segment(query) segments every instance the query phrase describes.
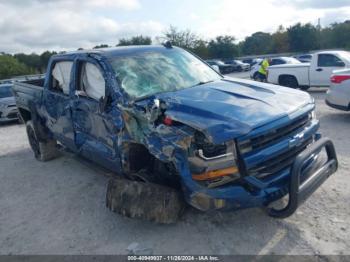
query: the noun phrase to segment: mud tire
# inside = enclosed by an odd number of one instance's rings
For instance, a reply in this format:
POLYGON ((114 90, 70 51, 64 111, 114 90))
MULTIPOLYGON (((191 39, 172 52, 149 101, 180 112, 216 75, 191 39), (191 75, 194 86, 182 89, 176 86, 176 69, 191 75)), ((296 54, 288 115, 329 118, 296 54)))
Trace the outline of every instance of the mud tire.
POLYGON ((36 133, 35 130, 34 126, 32 121, 27 121, 26 124, 26 129, 29 142, 31 148, 34 153, 35 158, 40 161, 44 161, 43 162, 51 160, 58 157, 59 156, 59 152, 57 149, 57 144, 56 140, 52 140, 42 141, 41 140, 36 133))
POLYGON ((184 210, 185 204, 179 191, 172 188, 152 183, 148 183, 128 180, 124 179, 114 178, 109 181, 106 196, 106 206, 112 211, 127 217, 134 218, 138 218, 164 224, 169 224, 176 223, 182 212, 184 210))

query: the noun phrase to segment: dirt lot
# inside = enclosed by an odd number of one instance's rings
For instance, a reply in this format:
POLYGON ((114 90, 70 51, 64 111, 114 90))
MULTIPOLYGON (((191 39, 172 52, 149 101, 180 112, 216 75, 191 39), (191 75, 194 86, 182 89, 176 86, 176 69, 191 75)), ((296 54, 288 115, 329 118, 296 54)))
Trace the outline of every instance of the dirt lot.
POLYGON ((0 254, 127 254, 127 247, 136 241, 143 248, 151 248, 154 254, 309 254, 350 254, 350 181, 348 177, 350 165, 350 113, 343 112, 331 109, 324 104, 324 93, 311 92, 317 103, 317 114, 321 122, 321 130, 324 135, 332 138, 336 145, 341 169, 323 185, 290 219, 278 220, 267 217, 262 210, 256 209, 227 213, 217 213, 203 214, 190 208, 176 225, 158 225, 143 221, 125 218, 110 212, 104 206, 106 185, 109 178, 105 171, 68 153, 53 161, 45 163, 35 161, 28 145, 24 127, 16 124, 0 125, 0 254))

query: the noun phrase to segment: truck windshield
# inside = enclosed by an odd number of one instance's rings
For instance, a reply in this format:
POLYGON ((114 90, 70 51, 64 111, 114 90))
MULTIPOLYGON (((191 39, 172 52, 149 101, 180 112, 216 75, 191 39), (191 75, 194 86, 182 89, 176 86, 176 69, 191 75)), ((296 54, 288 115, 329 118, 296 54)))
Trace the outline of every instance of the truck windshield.
POLYGON ((4 98, 11 97, 13 96, 11 90, 11 86, 0 86, 0 98, 4 98))
POLYGON ((222 77, 207 65, 189 53, 180 49, 175 48, 173 49, 166 49, 163 51, 152 51, 113 58, 111 62, 115 75, 120 86, 134 99, 139 99, 159 93, 175 91, 191 87, 220 79, 222 77))

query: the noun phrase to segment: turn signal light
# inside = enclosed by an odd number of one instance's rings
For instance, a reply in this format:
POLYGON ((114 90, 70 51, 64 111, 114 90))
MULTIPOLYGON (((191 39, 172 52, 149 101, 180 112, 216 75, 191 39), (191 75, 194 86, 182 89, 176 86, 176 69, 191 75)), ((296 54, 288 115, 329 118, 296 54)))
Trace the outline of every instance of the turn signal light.
POLYGON ((210 171, 205 173, 199 174, 192 174, 192 179, 194 180, 201 181, 214 179, 225 176, 233 174, 238 173, 238 168, 236 167, 230 167, 225 169, 210 171))

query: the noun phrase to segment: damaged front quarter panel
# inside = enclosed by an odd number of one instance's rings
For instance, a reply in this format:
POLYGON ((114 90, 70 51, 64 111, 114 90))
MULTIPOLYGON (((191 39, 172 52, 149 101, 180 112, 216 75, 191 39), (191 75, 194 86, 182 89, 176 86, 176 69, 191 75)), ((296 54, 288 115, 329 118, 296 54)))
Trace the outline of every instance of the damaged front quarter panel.
POLYGON ((120 143, 138 143, 144 145, 154 157, 162 161, 169 162, 174 162, 176 153, 186 154, 186 153, 190 147, 195 130, 190 127, 183 125, 179 123, 175 126, 169 126, 162 123, 162 119, 164 119, 166 110, 166 104, 162 101, 156 99, 150 103, 133 103, 127 106, 123 106, 119 105, 124 121, 126 129, 123 134, 120 143))

